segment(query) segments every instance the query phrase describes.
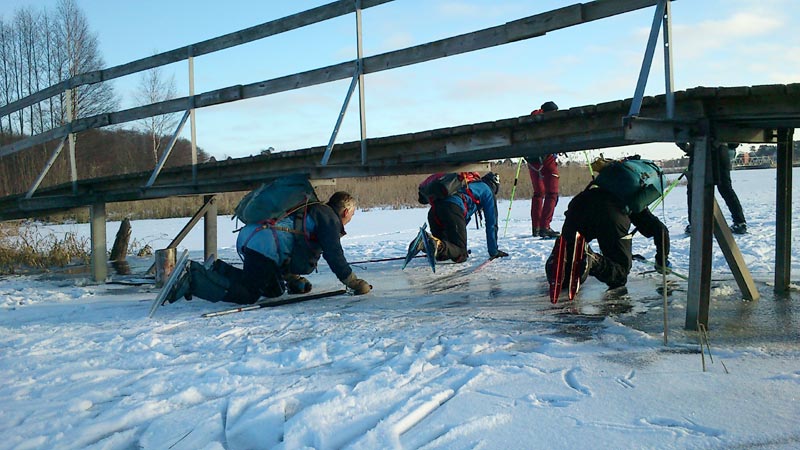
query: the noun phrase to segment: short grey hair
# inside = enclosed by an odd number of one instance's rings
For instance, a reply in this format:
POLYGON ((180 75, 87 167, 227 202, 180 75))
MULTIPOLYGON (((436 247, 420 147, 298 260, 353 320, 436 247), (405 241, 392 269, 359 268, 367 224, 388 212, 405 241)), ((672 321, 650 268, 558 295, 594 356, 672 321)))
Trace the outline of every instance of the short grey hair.
POLYGON ((341 216, 344 211, 348 209, 355 210, 357 206, 357 202, 355 198, 348 193, 343 191, 338 191, 333 194, 330 198, 327 204, 335 211, 337 215, 341 216))

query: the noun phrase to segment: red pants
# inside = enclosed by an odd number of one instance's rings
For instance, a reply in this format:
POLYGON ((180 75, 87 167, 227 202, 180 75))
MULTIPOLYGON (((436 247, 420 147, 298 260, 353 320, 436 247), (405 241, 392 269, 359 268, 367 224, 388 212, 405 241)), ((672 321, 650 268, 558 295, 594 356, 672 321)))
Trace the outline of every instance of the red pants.
POLYGON ((533 160, 527 164, 533 188, 533 194, 531 206, 531 213, 532 227, 535 229, 549 229, 553 215, 558 200, 559 194, 558 188, 559 184, 559 176, 558 165, 555 156, 551 154, 541 158, 530 158, 533 160))

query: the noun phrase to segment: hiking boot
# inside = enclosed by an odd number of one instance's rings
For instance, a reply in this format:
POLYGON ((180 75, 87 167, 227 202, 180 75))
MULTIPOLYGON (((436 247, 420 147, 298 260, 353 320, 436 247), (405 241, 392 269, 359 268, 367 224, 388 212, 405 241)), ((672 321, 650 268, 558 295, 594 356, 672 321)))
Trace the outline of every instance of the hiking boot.
POLYGON ((434 259, 440 254, 444 252, 444 245, 443 241, 430 234, 426 232, 425 234, 428 241, 434 249, 434 259))
POLYGON ((686 235, 690 235, 691 233, 691 224, 687 224, 687 225, 684 230, 684 231, 686 235))
POLYGON ((165 297, 163 304, 169 304, 173 303, 182 297, 187 300, 192 300, 191 291, 191 278, 190 271, 186 269, 183 269, 183 273, 180 274, 178 279, 171 288, 165 297))
POLYGON ((732 233, 737 234, 746 234, 747 232, 747 226, 745 222, 742 222, 738 223, 734 223, 731 227, 731 229, 732 233))
POLYGON ((560 236, 560 232, 554 230, 548 227, 549 228, 544 228, 539 230, 539 236, 546 239, 554 239, 559 237, 560 236))
POLYGON ((532 236, 535 237, 539 237, 540 235, 540 229, 534 227, 532 230, 532 236))

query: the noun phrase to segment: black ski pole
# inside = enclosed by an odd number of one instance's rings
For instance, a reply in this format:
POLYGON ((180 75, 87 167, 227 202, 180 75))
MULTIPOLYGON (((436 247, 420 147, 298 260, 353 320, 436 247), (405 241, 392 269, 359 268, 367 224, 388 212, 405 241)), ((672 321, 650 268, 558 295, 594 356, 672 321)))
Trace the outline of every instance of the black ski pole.
POLYGON ((259 309, 268 307, 272 307, 302 302, 317 299, 335 296, 347 293, 347 289, 341 289, 339 290, 307 295, 279 300, 261 302, 246 306, 202 314, 201 317, 206 318, 214 317, 241 312, 259 309))

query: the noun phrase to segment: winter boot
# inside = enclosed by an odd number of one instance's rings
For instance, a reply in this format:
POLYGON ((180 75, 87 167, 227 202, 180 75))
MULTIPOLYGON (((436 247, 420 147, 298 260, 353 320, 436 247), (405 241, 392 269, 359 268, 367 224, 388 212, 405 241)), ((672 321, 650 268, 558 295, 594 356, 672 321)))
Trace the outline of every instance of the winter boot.
POLYGON ((560 236, 560 232, 554 230, 549 227, 547 228, 543 228, 539 230, 539 236, 546 239, 554 239, 559 237, 560 236))
POLYGON ((177 281, 172 286, 170 290, 166 295, 162 304, 169 304, 173 303, 182 297, 190 301, 192 298, 190 286, 191 280, 191 275, 190 271, 184 268, 177 281))
POLYGON ((425 237, 434 249, 434 258, 438 258, 438 255, 443 254, 445 249, 445 245, 443 241, 436 237, 426 232, 425 237))
POLYGON ((731 227, 731 231, 735 234, 746 234, 747 232, 747 226, 745 222, 740 222, 738 223, 734 223, 731 227))

